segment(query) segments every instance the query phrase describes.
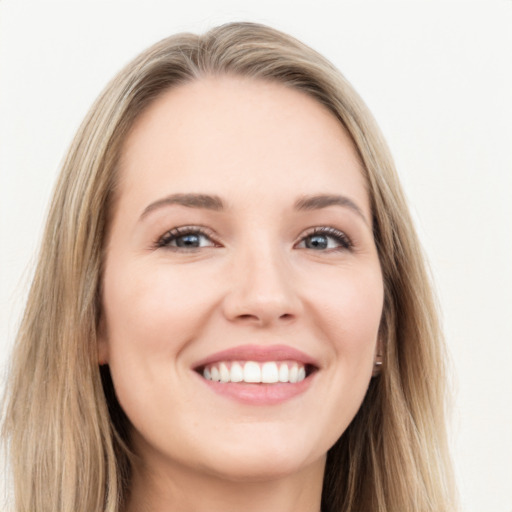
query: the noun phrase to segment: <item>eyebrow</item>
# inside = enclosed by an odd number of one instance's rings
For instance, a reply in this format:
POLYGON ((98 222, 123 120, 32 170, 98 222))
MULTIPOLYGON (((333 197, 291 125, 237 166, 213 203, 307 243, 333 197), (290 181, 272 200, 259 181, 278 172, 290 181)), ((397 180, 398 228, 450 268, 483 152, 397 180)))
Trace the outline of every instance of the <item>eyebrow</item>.
MULTIPOLYGON (((164 206, 173 205, 178 205, 190 208, 196 208, 217 211, 222 211, 225 207, 221 198, 215 195, 188 193, 180 193, 167 196, 152 203, 145 208, 141 215, 140 221, 153 211, 164 206)), ((299 198, 294 204, 294 208, 300 211, 317 210, 333 206, 339 206, 348 208, 354 212, 359 216, 367 223, 367 221, 362 211, 356 203, 346 196, 322 194, 320 195, 304 196, 299 198)))
POLYGON ((194 194, 191 193, 187 194, 174 194, 158 200, 152 203, 144 209, 140 218, 141 220, 154 210, 164 206, 173 205, 178 205, 193 208, 198 208, 219 211, 224 209, 224 205, 221 199, 217 196, 202 194, 194 194))
POLYGON ((340 195, 327 195, 322 195, 304 196, 295 201, 295 209, 300 210, 316 210, 329 207, 330 206, 339 206, 348 208, 360 216, 365 223, 368 223, 367 219, 359 206, 348 197, 340 195))

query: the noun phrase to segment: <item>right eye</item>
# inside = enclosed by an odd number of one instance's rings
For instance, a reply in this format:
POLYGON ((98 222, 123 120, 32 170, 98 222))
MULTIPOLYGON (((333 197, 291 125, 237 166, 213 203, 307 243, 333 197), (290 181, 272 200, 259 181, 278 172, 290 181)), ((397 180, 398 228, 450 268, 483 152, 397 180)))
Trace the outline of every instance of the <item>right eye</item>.
POLYGON ((219 246, 212 239, 210 235, 203 228, 199 227, 190 226, 188 227, 180 227, 171 229, 160 238, 156 243, 157 248, 168 248, 172 250, 185 251, 189 250, 192 251, 198 250, 205 247, 214 247, 219 246))

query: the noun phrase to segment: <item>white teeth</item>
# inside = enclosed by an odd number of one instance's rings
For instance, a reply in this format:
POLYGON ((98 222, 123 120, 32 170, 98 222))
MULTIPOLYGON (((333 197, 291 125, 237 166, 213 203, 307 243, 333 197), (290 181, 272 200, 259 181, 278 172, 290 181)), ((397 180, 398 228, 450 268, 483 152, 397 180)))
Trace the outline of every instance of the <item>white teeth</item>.
POLYGON ((243 369, 239 363, 236 362, 232 364, 230 373, 231 381, 232 382, 239 382, 243 381, 244 375, 243 369))
POLYGON ((243 371, 244 373, 244 381, 248 383, 261 383, 261 370, 259 365, 255 362, 250 361, 245 363, 243 371))
POLYGON ((261 383, 274 383, 279 381, 279 374, 276 362, 267 362, 263 364, 261 371, 261 383))
POLYGON ((289 380, 289 372, 288 365, 286 364, 281 364, 279 368, 279 381, 282 382, 288 382, 289 380))
POLYGON ((271 361, 260 363, 252 361, 240 362, 234 362, 226 361, 206 366, 203 370, 203 377, 207 380, 225 383, 231 382, 234 383, 242 382, 271 384, 276 383, 295 383, 300 382, 306 378, 306 370, 304 365, 300 363, 290 361, 284 362, 277 362, 271 361))
POLYGON ((218 369, 216 368, 218 367, 213 366, 211 369, 211 377, 213 381, 220 381, 220 374, 218 369))
POLYGON ((225 363, 221 363, 219 367, 220 379, 221 382, 229 382, 230 380, 230 372, 225 363))
POLYGON ((298 379, 298 368, 297 364, 293 364, 291 368, 289 370, 289 382, 294 383, 296 383, 298 379))

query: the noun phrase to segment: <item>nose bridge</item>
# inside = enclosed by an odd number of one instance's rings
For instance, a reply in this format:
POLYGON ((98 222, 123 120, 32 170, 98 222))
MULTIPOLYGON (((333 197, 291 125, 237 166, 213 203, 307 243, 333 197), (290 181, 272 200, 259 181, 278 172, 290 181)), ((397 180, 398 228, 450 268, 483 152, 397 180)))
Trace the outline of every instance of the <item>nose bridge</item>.
POLYGON ((278 243, 270 241, 268 234, 241 246, 234 256, 230 290, 225 302, 225 309, 227 316, 231 319, 241 319, 261 324, 265 324, 282 319, 290 319, 296 316, 300 310, 300 301, 295 289, 293 279, 291 267, 286 256, 286 249, 281 247, 278 243))

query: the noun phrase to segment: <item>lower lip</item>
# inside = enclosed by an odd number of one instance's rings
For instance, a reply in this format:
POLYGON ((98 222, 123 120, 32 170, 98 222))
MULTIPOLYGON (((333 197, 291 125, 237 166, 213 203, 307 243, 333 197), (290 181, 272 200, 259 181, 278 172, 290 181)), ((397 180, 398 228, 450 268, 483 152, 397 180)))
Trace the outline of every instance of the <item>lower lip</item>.
POLYGON ((274 405, 282 403, 292 399, 306 392, 310 386, 315 374, 312 374, 300 382, 296 383, 280 383, 268 384, 258 383, 254 384, 250 383, 225 383, 207 380, 198 374, 198 377, 213 391, 218 394, 228 398, 245 404, 256 405, 274 405))

